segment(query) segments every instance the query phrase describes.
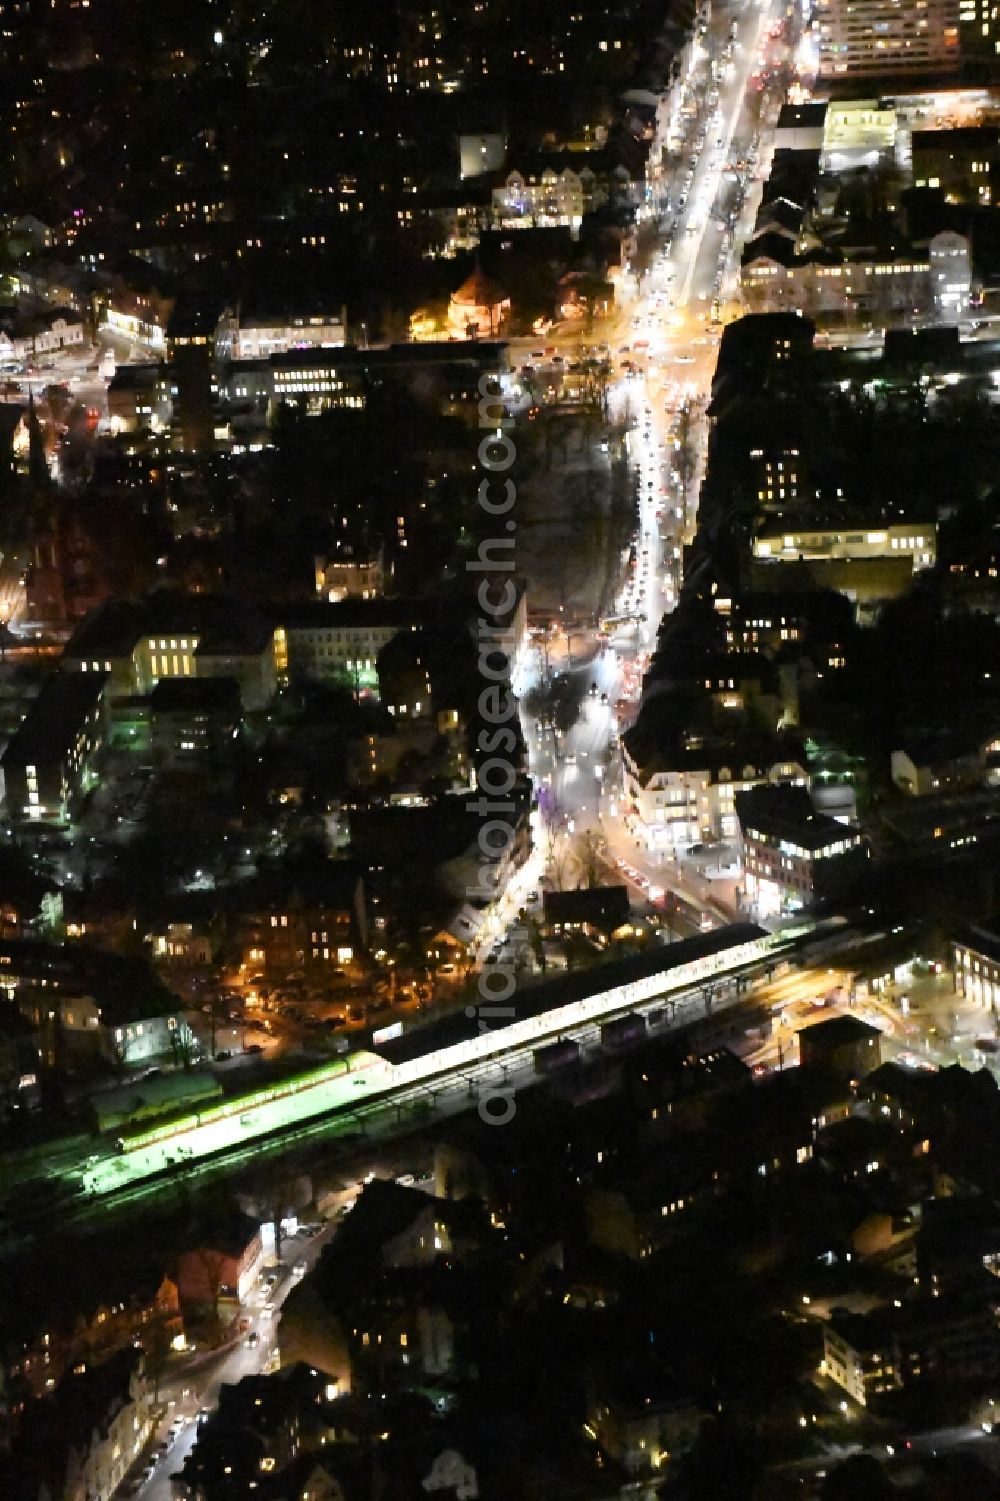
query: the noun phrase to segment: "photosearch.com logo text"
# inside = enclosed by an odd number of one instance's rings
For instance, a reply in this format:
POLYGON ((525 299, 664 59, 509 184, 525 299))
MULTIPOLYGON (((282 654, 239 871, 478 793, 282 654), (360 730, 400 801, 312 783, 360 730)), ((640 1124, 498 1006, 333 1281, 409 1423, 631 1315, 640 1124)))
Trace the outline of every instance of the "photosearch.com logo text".
MULTIPOLYGON (((478 798, 469 801, 469 809, 479 817, 478 843, 481 859, 477 884, 467 889, 468 900, 488 906, 502 896, 497 880, 505 855, 517 838, 517 806, 510 796, 519 776, 514 758, 518 751, 517 706, 510 682, 515 649, 514 620, 519 595, 512 576, 515 566, 516 488, 509 474, 517 455, 509 433, 514 424, 505 414, 499 377, 485 374, 479 380, 479 425, 483 434, 478 451, 479 466, 486 472, 478 487, 478 504, 495 528, 495 535, 483 537, 476 557, 467 561, 467 573, 481 575, 477 591, 478 669, 482 685, 477 705, 482 726, 477 741, 480 757, 477 772, 478 798)), ((511 962, 482 965, 478 978, 478 1002, 465 1013, 476 1020, 481 1033, 510 1024, 515 1016, 516 973, 511 962)), ((508 1124, 516 1114, 515 1090, 505 1083, 497 1087, 484 1083, 479 1087, 478 1112, 483 1121, 497 1125, 508 1124)))

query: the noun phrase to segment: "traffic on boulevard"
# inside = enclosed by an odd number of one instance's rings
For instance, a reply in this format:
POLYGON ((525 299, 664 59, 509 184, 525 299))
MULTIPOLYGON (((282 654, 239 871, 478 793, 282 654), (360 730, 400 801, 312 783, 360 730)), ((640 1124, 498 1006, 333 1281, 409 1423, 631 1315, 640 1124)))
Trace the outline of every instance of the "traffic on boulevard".
MULTIPOLYGON (((635 717, 660 620, 675 606, 682 585, 684 549, 694 534, 707 439, 707 405, 724 322, 739 311, 734 302, 742 240, 769 149, 765 129, 774 112, 768 85, 768 55, 776 29, 770 5, 744 4, 718 12, 679 92, 664 134, 655 241, 646 263, 623 276, 618 307, 596 351, 611 368, 607 403, 612 417, 624 425, 633 496, 633 527, 618 575, 617 592, 608 610, 597 618, 539 630, 526 672, 522 708, 532 686, 550 689, 553 682, 580 707, 574 724, 562 731, 525 713, 530 772, 543 794, 540 826, 548 878, 577 874, 596 849, 607 878, 627 882, 639 911, 670 911, 669 930, 678 937, 738 918, 734 849, 694 849, 667 864, 633 827, 622 788, 620 739, 635 717)), ((511 363, 522 360, 557 373, 579 355, 578 333, 558 326, 548 333, 549 352, 512 350, 511 363)), ((508 953, 503 934, 516 925, 519 902, 491 931, 483 958, 508 953)), ((530 887, 542 879, 533 866, 530 887)))

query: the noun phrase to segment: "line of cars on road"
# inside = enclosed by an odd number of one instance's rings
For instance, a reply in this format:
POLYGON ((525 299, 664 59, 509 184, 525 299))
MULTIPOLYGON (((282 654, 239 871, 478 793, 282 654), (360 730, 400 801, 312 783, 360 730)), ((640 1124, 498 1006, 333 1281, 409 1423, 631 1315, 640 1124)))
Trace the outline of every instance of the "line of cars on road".
POLYGON ((127 1478, 117 1494, 124 1499, 138 1496, 152 1478, 162 1460, 167 1457, 189 1421, 180 1415, 173 1419, 166 1432, 164 1438, 157 1442, 148 1452, 139 1469, 127 1478))

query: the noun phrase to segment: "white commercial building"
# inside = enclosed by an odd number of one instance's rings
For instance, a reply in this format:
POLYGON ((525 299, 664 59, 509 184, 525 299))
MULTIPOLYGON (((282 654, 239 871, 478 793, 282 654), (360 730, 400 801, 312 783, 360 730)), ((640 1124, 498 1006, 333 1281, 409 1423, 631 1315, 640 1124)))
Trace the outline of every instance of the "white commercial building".
POLYGON ((340 347, 346 343, 346 311, 295 314, 287 311, 271 314, 244 313, 239 308, 226 310, 220 319, 216 334, 216 353, 220 360, 250 360, 265 359, 297 349, 340 347))
POLYGON ((933 566, 936 558, 936 525, 932 523, 903 523, 875 529, 857 528, 835 528, 796 531, 779 535, 759 536, 753 542, 754 559, 771 563, 809 561, 853 561, 902 557, 911 559, 913 571, 933 566))
POLYGON ((788 783, 806 786, 808 776, 802 765, 794 761, 748 762, 734 748, 727 765, 719 749, 687 745, 678 750, 655 754, 643 765, 625 744, 623 750, 625 807, 632 813, 649 849, 675 851, 707 838, 730 840, 738 835, 735 795, 763 783, 788 783))

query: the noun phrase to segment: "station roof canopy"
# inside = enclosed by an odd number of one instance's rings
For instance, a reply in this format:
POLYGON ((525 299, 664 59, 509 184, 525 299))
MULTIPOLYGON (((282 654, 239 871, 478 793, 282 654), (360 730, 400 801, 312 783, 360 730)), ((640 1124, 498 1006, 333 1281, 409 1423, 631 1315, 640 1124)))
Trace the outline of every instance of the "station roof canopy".
MULTIPOLYGON (((513 1007, 513 1015, 502 1019, 504 1023, 527 1020, 661 973, 667 985, 674 971, 689 963, 765 937, 765 930, 752 923, 740 923, 653 948, 641 954, 613 960, 587 969, 568 972, 538 984, 521 986, 507 1001, 490 1001, 488 991, 482 996, 483 1022, 487 1022, 490 1005, 513 1007)), ((375 1050, 392 1063, 402 1063, 472 1040, 480 1034, 480 1019, 476 1008, 470 1007, 430 1025, 419 1027, 375 1050)))

